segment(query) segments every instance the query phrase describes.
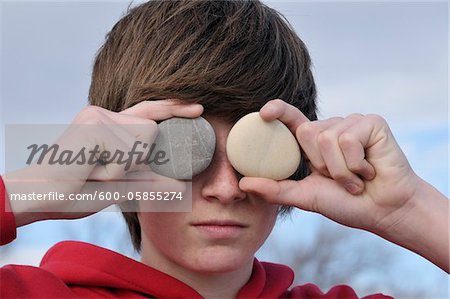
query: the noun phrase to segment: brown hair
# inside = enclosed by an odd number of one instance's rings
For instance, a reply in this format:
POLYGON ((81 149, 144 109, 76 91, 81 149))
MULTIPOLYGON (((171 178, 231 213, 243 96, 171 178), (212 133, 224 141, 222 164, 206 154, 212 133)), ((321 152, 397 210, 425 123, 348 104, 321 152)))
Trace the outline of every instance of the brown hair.
MULTIPOLYGON (((94 65, 89 96, 89 103, 114 111, 120 111, 145 100, 155 100, 177 98, 187 102, 195 102, 203 105, 207 114, 219 116, 232 123, 246 114, 257 111, 269 100, 279 98, 297 107, 311 120, 316 119, 316 89, 310 66, 310 57, 304 44, 281 14, 258 1, 165 1, 150 1, 130 9, 108 34, 105 42, 98 52, 94 65)), ((123 213, 132 237, 134 247, 139 250, 141 241, 140 226, 136 213, 123 213)), ((304 162, 291 178, 300 179, 307 175, 308 171, 304 162)), ((282 212, 288 211, 288 207, 282 207, 282 212)))

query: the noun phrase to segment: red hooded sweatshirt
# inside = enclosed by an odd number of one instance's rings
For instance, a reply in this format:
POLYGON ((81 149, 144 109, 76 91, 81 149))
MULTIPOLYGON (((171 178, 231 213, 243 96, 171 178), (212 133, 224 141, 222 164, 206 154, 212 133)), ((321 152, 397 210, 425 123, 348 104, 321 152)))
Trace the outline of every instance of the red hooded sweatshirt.
MULTIPOLYGON (((180 281, 164 273, 118 253, 87 243, 72 241, 65 241, 55 245, 44 256, 39 267, 20 265, 8 265, 0 268, 0 298, 153 298, 203 298, 194 289, 180 281)), ((358 297, 350 287, 342 285, 334 287, 324 294, 317 286, 310 284, 294 287, 289 290, 294 277, 293 271, 289 267, 277 264, 261 262, 255 259, 252 274, 249 280, 239 292, 237 298, 342 298, 349 299, 358 297)), ((3 182, 0 176, 0 241, 2 245, 12 241, 15 237, 16 231, 14 216, 10 211, 3 182)), ((364 297, 368 299, 383 298, 393 298, 380 294, 364 297)))

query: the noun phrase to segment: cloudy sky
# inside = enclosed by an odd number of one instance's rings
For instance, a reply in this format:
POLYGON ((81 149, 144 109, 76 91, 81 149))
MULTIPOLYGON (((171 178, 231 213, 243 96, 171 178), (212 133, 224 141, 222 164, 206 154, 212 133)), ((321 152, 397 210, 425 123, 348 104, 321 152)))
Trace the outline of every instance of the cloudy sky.
MULTIPOLYGON (((379 114, 386 118, 416 172, 448 196, 448 5, 447 1, 429 2, 376 2, 366 1, 340 2, 266 1, 270 5, 283 13, 309 48, 314 64, 314 72, 319 92, 320 117, 344 116, 354 112, 379 114)), ((72 2, 2 1, 0 5, 1 34, 0 45, 0 93, 0 125, 15 123, 68 123, 86 103, 93 58, 105 35, 127 8, 129 2, 119 1, 72 2)), ((40 223, 19 230, 19 239, 9 247, 9 254, 0 257, 0 262, 33 263, 55 242, 68 238, 91 239, 103 245, 128 253, 127 249, 108 243, 109 236, 95 238, 82 230, 88 222, 98 221, 118 228, 115 236, 124 236, 123 225, 115 214, 105 213, 94 218, 75 222, 40 223), (46 236, 41 235, 42 230, 46 230, 46 236)), ((273 236, 259 253, 261 257, 283 261, 271 253, 270 248, 279 242, 296 242, 300 239, 307 240, 321 218, 307 213, 296 213, 292 220, 280 223, 273 236)), ((390 249, 400 256, 399 275, 405 271, 414 271, 412 282, 427 285, 440 281, 436 296, 447 294, 445 275, 427 262, 393 245, 390 249)), ((385 242, 364 233, 361 237, 382 246, 385 242)), ((3 141, 1 145, 0 171, 4 172, 3 141)))

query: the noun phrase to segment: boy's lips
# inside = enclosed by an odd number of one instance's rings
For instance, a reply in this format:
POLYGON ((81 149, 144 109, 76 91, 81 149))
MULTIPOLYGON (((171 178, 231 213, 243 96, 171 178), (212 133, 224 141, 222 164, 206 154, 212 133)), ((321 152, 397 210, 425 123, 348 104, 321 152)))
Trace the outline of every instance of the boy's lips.
POLYGON ((209 238, 218 239, 225 239, 236 238, 240 236, 244 229, 249 226, 238 221, 230 220, 210 220, 208 221, 201 221, 192 223, 191 225, 209 238))
POLYGON ((192 224, 190 225, 197 226, 211 225, 218 226, 238 226, 245 227, 249 226, 241 222, 233 220, 220 220, 214 219, 216 220, 209 220, 192 222, 192 224))

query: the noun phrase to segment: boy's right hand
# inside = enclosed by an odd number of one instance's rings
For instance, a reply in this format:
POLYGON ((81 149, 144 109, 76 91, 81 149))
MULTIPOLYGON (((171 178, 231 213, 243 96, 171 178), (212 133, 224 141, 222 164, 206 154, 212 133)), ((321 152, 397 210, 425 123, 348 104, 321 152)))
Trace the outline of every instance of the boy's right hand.
MULTIPOLYGON (((143 101, 118 113, 95 106, 88 106, 79 112, 62 136, 58 139, 59 151, 68 150, 78 154, 83 147, 86 153, 93 150, 97 147, 100 152, 105 151, 113 153, 117 150, 128 153, 136 142, 151 144, 157 135, 157 127, 156 122, 173 117, 181 117, 194 118, 200 116, 204 108, 198 104, 185 104, 175 100, 143 101)), ((143 191, 159 191, 170 185, 171 189, 181 183, 175 180, 160 176, 150 171, 148 167, 133 165, 127 170, 123 164, 111 163, 107 165, 87 163, 66 163, 69 165, 49 165, 47 154, 43 162, 40 166, 35 164, 17 171, 2 176, 8 194, 47 194, 51 192, 63 194, 66 199, 72 194, 92 194, 96 191, 123 191, 124 185, 116 182, 120 179, 129 180, 133 185, 133 192, 137 188, 143 191), (149 181, 155 182, 149 187, 149 181)), ((21 226, 38 220, 80 218, 94 213, 112 204, 120 201, 97 200, 93 202, 70 200, 15 200, 10 202, 12 210, 15 216, 17 226, 21 226)))

